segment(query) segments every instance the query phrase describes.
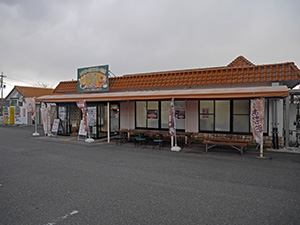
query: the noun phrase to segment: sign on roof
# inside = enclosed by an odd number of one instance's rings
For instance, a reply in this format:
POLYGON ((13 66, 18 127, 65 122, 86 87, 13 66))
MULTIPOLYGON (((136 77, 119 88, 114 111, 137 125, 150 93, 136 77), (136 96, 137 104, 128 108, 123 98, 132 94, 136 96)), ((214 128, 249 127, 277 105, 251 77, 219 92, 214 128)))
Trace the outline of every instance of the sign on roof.
POLYGON ((80 92, 91 92, 104 91, 108 91, 109 89, 108 69, 108 65, 102 65, 104 66, 99 66, 83 68, 79 68, 78 70, 78 74, 77 91, 80 92))

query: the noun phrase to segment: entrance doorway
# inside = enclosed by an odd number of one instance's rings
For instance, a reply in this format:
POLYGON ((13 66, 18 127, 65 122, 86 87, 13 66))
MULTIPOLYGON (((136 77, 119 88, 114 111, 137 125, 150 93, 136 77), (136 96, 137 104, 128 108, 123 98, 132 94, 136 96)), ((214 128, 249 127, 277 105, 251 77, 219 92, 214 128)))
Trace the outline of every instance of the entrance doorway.
MULTIPOLYGON (((98 103, 96 104, 92 104, 88 105, 87 109, 88 129, 88 130, 90 137, 95 138, 102 138, 107 137, 108 127, 107 125, 108 119, 107 103, 98 103)), ((110 104, 110 131, 111 135, 113 135, 119 131, 120 118, 119 115, 119 104, 117 103, 114 103, 110 104)))

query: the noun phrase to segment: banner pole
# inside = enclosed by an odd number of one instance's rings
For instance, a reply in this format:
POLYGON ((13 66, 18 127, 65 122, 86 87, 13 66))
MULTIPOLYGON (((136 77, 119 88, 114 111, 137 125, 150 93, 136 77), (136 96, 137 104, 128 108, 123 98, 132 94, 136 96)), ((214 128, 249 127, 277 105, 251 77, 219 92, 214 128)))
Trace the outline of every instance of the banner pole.
MULTIPOLYGON (((171 151, 175 151, 178 152, 182 149, 178 146, 177 145, 176 127, 176 122, 175 111, 175 107, 174 98, 172 98, 172 104, 173 106, 172 115, 171 115, 173 120, 174 128, 173 127, 174 131, 175 145, 174 147, 173 143, 173 139, 172 140, 171 151)), ((173 136, 171 137, 173 138, 173 136)))
POLYGON ((109 144, 110 142, 110 102, 107 102, 107 129, 108 129, 107 133, 108 131, 107 136, 107 140, 109 144))
POLYGON ((35 136, 39 136, 39 133, 37 131, 37 126, 36 117, 34 118, 35 128, 35 132, 31 135, 35 136))
POLYGON ((262 138, 260 146, 260 158, 261 158, 265 157, 263 155, 263 138, 262 138))

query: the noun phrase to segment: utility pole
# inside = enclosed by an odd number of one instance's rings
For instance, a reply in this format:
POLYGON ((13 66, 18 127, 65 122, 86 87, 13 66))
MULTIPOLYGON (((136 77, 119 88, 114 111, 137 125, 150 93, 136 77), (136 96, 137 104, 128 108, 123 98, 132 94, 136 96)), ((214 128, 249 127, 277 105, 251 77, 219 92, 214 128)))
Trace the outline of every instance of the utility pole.
POLYGON ((3 85, 3 78, 7 76, 2 75, 4 74, 3 73, 2 71, 0 77, 0 81, 1 95, 1 114, 3 117, 3 89, 7 86, 3 85))

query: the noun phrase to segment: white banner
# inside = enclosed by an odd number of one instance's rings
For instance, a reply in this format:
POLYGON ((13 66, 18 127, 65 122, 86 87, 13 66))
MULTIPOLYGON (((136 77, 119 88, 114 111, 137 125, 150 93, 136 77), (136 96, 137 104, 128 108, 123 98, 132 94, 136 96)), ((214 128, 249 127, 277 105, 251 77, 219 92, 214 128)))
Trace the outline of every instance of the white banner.
POLYGON ((50 136, 51 134, 50 129, 51 131, 50 115, 51 105, 46 106, 43 102, 42 104, 41 111, 41 118, 43 123, 44 133, 46 135, 50 136))
POLYGON ((27 110, 29 113, 32 113, 32 118, 34 121, 34 119, 36 115, 36 111, 35 98, 25 98, 25 99, 27 110))
POLYGON ((251 109, 250 120, 253 134, 254 138, 258 144, 262 144, 263 140, 264 121, 264 99, 262 98, 259 99, 251 100, 251 109))
POLYGON ((87 131, 86 130, 88 129, 86 129, 84 120, 81 120, 79 130, 78 135, 85 136, 87 135, 87 131))
POLYGON ((175 125, 175 113, 174 98, 172 98, 170 106, 169 122, 168 124, 169 130, 169 132, 171 136, 175 136, 176 131, 175 128, 176 130, 175 125))

